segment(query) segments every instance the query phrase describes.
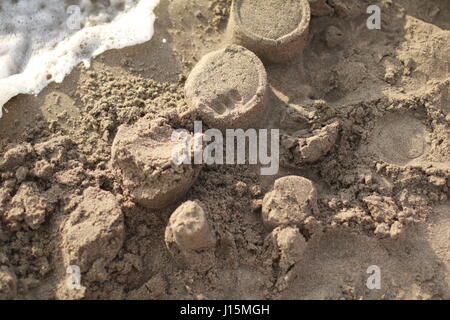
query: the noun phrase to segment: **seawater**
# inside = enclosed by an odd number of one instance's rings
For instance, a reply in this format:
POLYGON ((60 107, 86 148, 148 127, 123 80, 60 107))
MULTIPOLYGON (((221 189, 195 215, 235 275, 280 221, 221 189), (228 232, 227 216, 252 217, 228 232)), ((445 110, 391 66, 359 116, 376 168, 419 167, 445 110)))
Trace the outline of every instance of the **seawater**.
POLYGON ((76 65, 82 62, 88 67, 92 58, 110 49, 117 49, 149 41, 155 32, 153 27, 155 19, 154 10, 160 0, 0 0, 0 118, 2 115, 3 105, 13 97, 19 94, 37 94, 51 82, 61 83, 76 65))

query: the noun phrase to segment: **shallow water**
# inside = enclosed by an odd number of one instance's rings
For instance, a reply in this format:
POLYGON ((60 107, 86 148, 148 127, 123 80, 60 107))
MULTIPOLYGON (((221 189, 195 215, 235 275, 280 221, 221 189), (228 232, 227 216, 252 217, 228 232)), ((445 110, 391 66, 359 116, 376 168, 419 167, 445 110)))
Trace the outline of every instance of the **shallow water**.
MULTIPOLYGON (((60 82, 70 73, 73 68, 81 62, 88 66, 91 58, 96 56, 107 50, 121 48, 145 42, 151 39, 154 33, 153 26, 155 18, 153 11, 159 0, 104 0, 98 1, 80 0, 4 0, 0 4, 0 106, 4 105, 8 100, 20 93, 31 94, 37 94, 51 82, 60 82)), ((0 118, 3 113, 0 107, 0 118)))

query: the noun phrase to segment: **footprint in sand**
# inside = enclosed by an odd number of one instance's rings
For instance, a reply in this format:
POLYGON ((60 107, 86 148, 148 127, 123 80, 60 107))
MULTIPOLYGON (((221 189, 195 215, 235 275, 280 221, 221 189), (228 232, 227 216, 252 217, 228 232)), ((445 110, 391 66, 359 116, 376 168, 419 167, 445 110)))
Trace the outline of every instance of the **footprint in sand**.
POLYGON ((410 164, 419 160, 428 152, 429 146, 429 135, 424 125, 416 118, 409 114, 389 114, 380 119, 375 126, 369 139, 369 151, 377 156, 382 160, 393 164, 402 165, 410 164))

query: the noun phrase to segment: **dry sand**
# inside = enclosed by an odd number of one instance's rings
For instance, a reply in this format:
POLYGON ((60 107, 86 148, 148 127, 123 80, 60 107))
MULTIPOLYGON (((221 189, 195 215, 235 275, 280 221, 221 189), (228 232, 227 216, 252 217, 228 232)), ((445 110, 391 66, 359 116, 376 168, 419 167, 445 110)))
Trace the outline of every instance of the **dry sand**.
MULTIPOLYGON (((150 42, 130 48, 110 51, 95 60, 91 69, 78 68, 61 84, 53 84, 37 96, 18 96, 8 103, 0 127, 0 298, 75 299, 253 299, 450 299, 450 94, 450 3, 446 0, 423 1, 413 0, 382 1, 382 30, 367 30, 365 9, 373 1, 314 1, 308 38, 303 55, 283 64, 265 64, 269 86, 268 112, 263 127, 282 129, 282 168, 277 176, 260 176, 257 166, 237 165, 204 166, 197 179, 184 197, 163 209, 149 209, 136 203, 132 192, 125 188, 111 164, 111 147, 121 124, 133 127, 142 116, 149 122, 162 118, 173 127, 192 129, 192 116, 184 99, 184 85, 190 71, 206 53, 222 48, 231 4, 229 0, 162 0, 156 12, 155 36, 150 42), (264 197, 273 190, 275 179, 293 175, 304 177, 314 185, 317 208, 298 225, 279 226, 272 231, 264 226, 262 216, 264 197), (367 268, 373 264, 381 267, 382 289, 370 291, 366 286, 367 268), (72 291, 66 284, 68 263, 78 264, 81 269, 81 289, 72 291), (184 243, 185 238, 191 238, 203 245, 193 249, 184 243)), ((150 143, 147 149, 132 147, 136 157, 147 150, 156 159, 150 143)), ((286 206, 294 206, 305 197, 292 197, 286 206)), ((139 174, 147 174, 147 169, 137 168, 139 174)))

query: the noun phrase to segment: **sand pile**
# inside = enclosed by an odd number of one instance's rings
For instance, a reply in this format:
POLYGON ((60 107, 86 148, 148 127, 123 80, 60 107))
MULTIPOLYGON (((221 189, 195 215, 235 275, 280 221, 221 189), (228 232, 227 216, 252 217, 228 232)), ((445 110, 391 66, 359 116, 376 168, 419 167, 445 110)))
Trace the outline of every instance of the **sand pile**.
POLYGON ((262 216, 264 224, 267 228, 272 229, 284 225, 295 225, 302 226, 309 215, 318 215, 317 198, 317 192, 311 181, 302 177, 294 176, 286 176, 275 181, 273 190, 265 195, 262 205, 262 216))
POLYGON ((161 119, 156 119, 152 121, 144 118, 132 126, 120 126, 113 143, 111 157, 111 165, 116 171, 117 179, 122 182, 123 187, 130 195, 134 201, 145 207, 154 209, 163 208, 175 202, 183 196, 195 181, 201 168, 200 166, 188 165, 177 165, 174 161, 174 150, 180 142, 171 140, 173 129, 161 119))

